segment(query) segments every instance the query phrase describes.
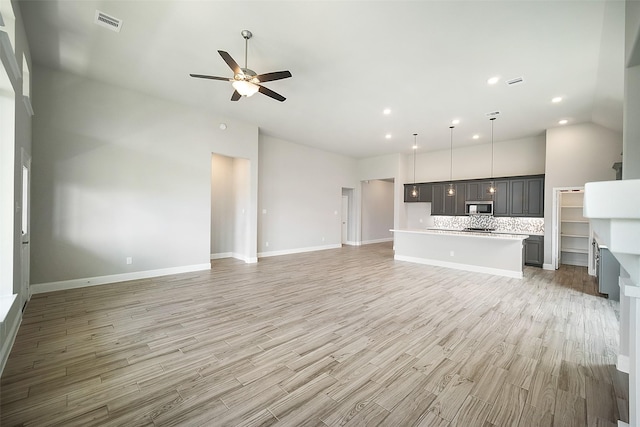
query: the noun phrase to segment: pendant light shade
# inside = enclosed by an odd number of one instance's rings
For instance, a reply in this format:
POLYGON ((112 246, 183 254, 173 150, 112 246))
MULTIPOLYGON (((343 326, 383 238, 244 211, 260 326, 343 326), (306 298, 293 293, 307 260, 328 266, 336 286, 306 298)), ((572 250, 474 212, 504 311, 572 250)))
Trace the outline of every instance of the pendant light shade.
POLYGON ((413 186, 411 194, 412 197, 417 198, 418 196, 418 190, 416 184, 416 162, 417 140, 417 132, 412 135, 414 136, 413 153, 413 186))
POLYGON ((490 118, 491 124, 491 180, 490 187, 485 191, 489 194, 493 195, 496 193, 496 189, 495 184, 493 180, 494 176, 494 170, 493 172, 494 166, 494 125, 495 117, 491 117, 493 118, 490 118))
POLYGON ((452 156, 453 136, 453 132, 454 126, 450 126, 450 181, 449 186, 447 192, 447 196, 455 196, 455 190, 454 186, 452 182, 452 156))

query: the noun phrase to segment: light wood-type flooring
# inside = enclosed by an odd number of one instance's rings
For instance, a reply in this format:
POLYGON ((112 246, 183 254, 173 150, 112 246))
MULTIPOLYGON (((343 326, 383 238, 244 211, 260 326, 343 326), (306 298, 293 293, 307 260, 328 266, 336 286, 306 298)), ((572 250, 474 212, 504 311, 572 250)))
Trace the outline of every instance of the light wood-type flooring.
POLYGON ((394 261, 391 243, 385 243, 261 259, 256 265, 230 259, 214 261, 209 271, 35 295, 28 306, 1 382, 1 425, 120 426, 160 425, 207 426, 539 426, 615 426, 618 419, 628 417, 628 377, 615 369, 618 340, 618 304, 595 295, 595 280, 587 275, 586 268, 564 267, 556 272, 527 267, 521 280, 394 261))

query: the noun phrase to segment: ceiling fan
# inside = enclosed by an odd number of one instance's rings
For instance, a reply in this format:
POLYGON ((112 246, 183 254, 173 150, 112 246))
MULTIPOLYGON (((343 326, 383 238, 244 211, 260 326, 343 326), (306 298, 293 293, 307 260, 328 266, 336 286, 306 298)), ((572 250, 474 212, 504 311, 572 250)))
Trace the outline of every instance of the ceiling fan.
POLYGON ((261 83, 293 77, 289 71, 281 71, 273 72, 257 75, 255 71, 247 68, 247 59, 248 41, 252 36, 251 30, 243 30, 241 34, 245 40, 245 67, 241 68, 237 63, 227 52, 220 50, 218 52, 226 63, 234 71, 234 76, 229 78, 197 74, 190 74, 191 77, 216 80, 231 81, 234 89, 231 99, 233 101, 237 101, 243 96, 249 97, 258 92, 282 102, 287 98, 261 85, 261 83))

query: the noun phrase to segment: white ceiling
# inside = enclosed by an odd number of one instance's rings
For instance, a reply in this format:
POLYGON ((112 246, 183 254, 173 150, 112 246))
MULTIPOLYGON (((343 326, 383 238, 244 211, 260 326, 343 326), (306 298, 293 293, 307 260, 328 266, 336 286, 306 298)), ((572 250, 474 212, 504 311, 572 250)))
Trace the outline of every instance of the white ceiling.
POLYGON ((265 134, 359 158, 399 152, 410 152, 415 131, 421 151, 448 149, 451 119, 461 119, 454 132, 454 146, 490 142, 490 125, 485 113, 498 110, 501 114, 495 124, 495 141, 508 140, 539 135, 563 118, 575 123, 591 121, 621 132, 623 89, 624 2, 616 1, 329 1, 162 1, 20 0, 33 62, 212 111, 212 116, 240 120, 257 125, 265 134), (228 82, 190 78, 189 73, 233 76, 216 50, 227 50, 239 64, 244 65, 244 40, 239 32, 248 28, 254 35, 249 44, 248 67, 260 73, 290 69, 294 77, 264 85, 288 98, 283 104, 260 94, 231 103, 232 88, 228 82), (124 21, 120 34, 93 23, 96 8, 124 21), (524 84, 507 86, 505 80, 523 76, 524 84), (501 81, 492 87, 486 83, 489 76, 501 76, 501 81), (563 96, 563 103, 551 104, 553 96, 563 96), (384 107, 392 109, 391 115, 382 115, 384 107))

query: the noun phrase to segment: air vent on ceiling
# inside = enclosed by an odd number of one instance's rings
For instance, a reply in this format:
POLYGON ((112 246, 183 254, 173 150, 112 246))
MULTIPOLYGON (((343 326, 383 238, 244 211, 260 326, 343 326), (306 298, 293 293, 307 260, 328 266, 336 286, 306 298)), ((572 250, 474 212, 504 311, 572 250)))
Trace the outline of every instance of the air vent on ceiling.
POLYGON ((498 111, 494 111, 486 113, 486 116, 489 117, 496 117, 500 115, 500 112, 498 111))
POLYGON ((98 10, 96 10, 94 23, 110 29, 116 32, 120 32, 122 24, 122 20, 115 18, 104 13, 98 10))
POLYGON ((506 84, 511 86, 523 83, 524 81, 523 77, 516 77, 518 78, 511 79, 506 81, 506 84))

